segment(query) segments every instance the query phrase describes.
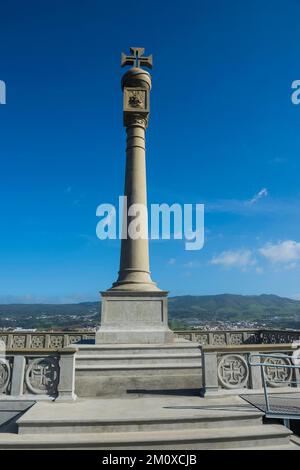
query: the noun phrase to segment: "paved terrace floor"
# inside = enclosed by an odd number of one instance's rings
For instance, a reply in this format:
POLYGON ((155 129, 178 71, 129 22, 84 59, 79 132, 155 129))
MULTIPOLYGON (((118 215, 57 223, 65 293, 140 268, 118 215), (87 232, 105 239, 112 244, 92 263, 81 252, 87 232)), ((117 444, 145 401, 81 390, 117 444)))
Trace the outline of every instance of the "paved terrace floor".
POLYGON ((219 399, 215 398, 211 399, 189 396, 145 396, 147 397, 82 399, 78 399, 74 402, 65 403, 45 402, 39 402, 34 406, 21 418, 20 422, 45 420, 54 421, 74 420, 117 421, 128 420, 137 421, 140 419, 150 419, 152 420, 164 418, 176 419, 184 417, 208 417, 224 415, 224 417, 232 415, 236 416, 251 413, 261 414, 258 410, 237 396, 223 398, 219 399))

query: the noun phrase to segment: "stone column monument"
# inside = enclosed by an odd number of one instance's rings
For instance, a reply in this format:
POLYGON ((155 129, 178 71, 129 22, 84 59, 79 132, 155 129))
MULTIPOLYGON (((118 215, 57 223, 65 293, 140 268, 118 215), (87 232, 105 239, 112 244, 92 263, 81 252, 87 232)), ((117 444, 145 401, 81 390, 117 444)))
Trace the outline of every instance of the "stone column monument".
POLYGON ((124 123, 127 137, 125 183, 125 195, 127 199, 126 216, 123 221, 123 238, 121 244, 120 269, 117 279, 109 289, 102 293, 101 326, 97 332, 95 344, 77 344, 78 350, 76 354, 75 389, 77 396, 81 397, 121 395, 136 391, 198 389, 201 384, 201 353, 198 344, 175 336, 168 326, 167 292, 159 289, 151 279, 149 265, 148 241, 147 200, 145 134, 149 119, 151 80, 151 75, 141 67, 152 67, 152 57, 145 57, 143 48, 131 48, 131 56, 122 55, 122 66, 133 66, 122 76, 123 108, 124 123), (139 236, 131 236, 130 226, 139 217, 139 236), (140 209, 140 214, 131 211, 137 204, 140 209))
POLYGON ((121 247, 120 268, 118 278, 111 288, 102 293, 102 303, 101 326, 96 335, 96 343, 124 343, 128 344, 137 343, 169 343, 173 341, 173 334, 168 327, 167 300, 167 292, 159 289, 151 279, 149 265, 148 236, 148 220, 146 210, 139 213, 132 213, 133 206, 138 204, 147 209, 146 161, 145 144, 145 132, 149 121, 150 103, 151 77, 141 66, 152 68, 152 56, 144 57, 144 48, 130 48, 132 55, 128 56, 122 53, 121 66, 133 65, 123 76, 121 83, 123 94, 123 108, 124 124, 127 135, 125 189, 124 193, 127 199, 127 206, 124 211, 123 224, 123 236, 121 247), (131 222, 138 214, 139 220, 139 236, 132 237, 128 230, 131 222))

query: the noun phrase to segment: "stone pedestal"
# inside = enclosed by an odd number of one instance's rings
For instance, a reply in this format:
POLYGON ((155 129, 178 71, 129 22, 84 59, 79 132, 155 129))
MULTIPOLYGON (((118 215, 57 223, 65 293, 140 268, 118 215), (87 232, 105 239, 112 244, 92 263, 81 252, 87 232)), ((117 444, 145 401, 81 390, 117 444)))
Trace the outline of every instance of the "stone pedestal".
POLYGON ((100 329, 96 332, 96 344, 154 344, 163 344, 173 342, 174 336, 173 332, 168 327, 167 302, 167 292, 161 291, 148 292, 128 291, 111 291, 102 292, 102 302, 101 325, 100 329))

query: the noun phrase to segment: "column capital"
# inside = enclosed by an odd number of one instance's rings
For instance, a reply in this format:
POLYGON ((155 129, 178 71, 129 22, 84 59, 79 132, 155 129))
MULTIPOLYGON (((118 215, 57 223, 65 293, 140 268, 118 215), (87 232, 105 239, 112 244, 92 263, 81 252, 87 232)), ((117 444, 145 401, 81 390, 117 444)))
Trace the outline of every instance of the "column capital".
POLYGON ((141 127, 144 129, 146 129, 148 125, 148 113, 130 113, 124 112, 123 123, 124 123, 124 127, 128 128, 129 127, 141 127))

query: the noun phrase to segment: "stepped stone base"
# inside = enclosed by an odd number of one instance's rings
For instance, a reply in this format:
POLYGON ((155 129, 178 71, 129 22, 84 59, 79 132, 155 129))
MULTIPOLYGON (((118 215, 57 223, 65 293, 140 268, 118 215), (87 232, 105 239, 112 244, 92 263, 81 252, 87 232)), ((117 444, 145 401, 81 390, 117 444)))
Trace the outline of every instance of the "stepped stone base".
POLYGON ((78 397, 120 396, 130 393, 138 394, 144 391, 175 390, 191 389, 199 391, 202 385, 201 352, 198 344, 185 340, 176 340, 172 343, 166 344, 112 344, 78 345, 78 350, 76 354, 75 371, 75 392, 78 397))
POLYGON ((299 450, 299 445, 290 441, 291 431, 282 425, 262 424, 262 413, 238 397, 225 398, 220 400, 185 396, 145 396, 141 398, 81 399, 74 403, 38 402, 17 421, 16 433, 0 432, 0 449, 63 449, 126 450, 141 449, 184 449, 188 450, 205 449, 248 449, 299 450))

